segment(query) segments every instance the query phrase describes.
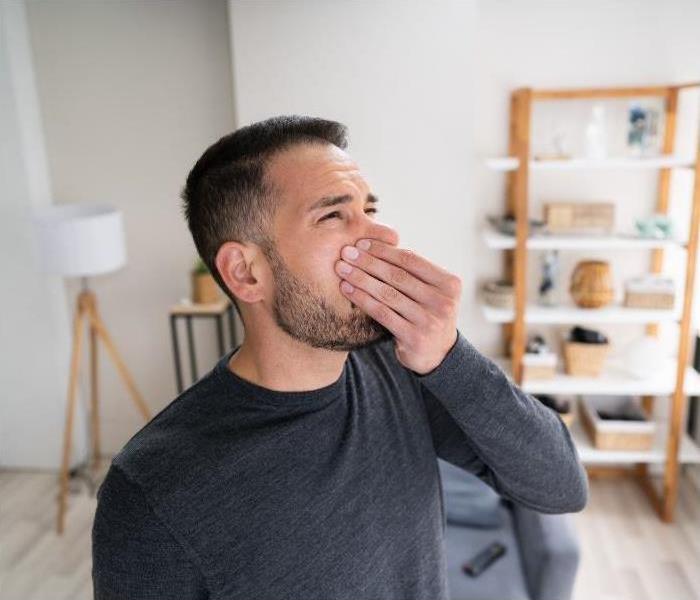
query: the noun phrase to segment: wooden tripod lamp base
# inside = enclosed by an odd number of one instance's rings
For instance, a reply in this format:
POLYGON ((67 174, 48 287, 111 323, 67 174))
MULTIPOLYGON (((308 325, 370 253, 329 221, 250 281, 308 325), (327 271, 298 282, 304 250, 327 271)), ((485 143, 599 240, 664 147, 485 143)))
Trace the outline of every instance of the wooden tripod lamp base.
POLYGON ((133 400, 146 422, 150 420, 151 413, 137 389, 108 332, 98 312, 96 296, 93 291, 85 289, 78 295, 74 319, 72 348, 64 433, 63 452, 59 484, 58 499, 57 531, 60 536, 64 531, 68 489, 69 469, 73 432, 73 424, 76 402, 76 394, 79 375, 84 322, 89 326, 90 340, 91 402, 90 428, 92 435, 92 449, 93 469, 98 469, 100 458, 100 446, 98 400, 98 339, 102 340, 133 400))

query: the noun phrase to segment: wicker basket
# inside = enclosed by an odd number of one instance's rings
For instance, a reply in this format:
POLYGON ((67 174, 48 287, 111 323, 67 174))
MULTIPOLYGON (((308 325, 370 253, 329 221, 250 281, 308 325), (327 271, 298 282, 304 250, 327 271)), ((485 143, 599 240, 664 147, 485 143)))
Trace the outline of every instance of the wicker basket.
POLYGON ((496 308, 509 309, 514 309, 514 289, 512 283, 504 281, 489 281, 484 284, 482 288, 482 295, 485 303, 496 308))
POLYGON ((625 281, 625 294, 623 304, 628 307, 658 309, 668 309, 673 308, 675 301, 675 284, 672 278, 657 274, 650 273, 639 277, 632 278, 625 281))
POLYGON ((610 347, 610 343, 596 344, 590 343, 576 342, 568 340, 563 340, 563 352, 565 361, 565 372, 570 375, 590 376, 595 377, 599 376, 602 369, 610 347))
POLYGON ((575 419, 575 413, 573 409, 569 412, 565 413, 557 413, 562 420, 568 428, 572 428, 571 427, 575 419))
POLYGON ((675 295, 666 293, 645 293, 625 291, 623 304, 627 307, 651 309, 673 309, 675 302, 675 295))
POLYGON ((652 447, 655 435, 656 427, 654 421, 648 421, 604 420, 599 417, 590 398, 582 398, 580 405, 580 414, 582 423, 595 448, 607 450, 647 450, 652 447))
POLYGON ((523 377, 529 379, 550 379, 555 376, 557 360, 557 356, 555 352, 535 353, 531 353, 525 352, 522 357, 523 377))

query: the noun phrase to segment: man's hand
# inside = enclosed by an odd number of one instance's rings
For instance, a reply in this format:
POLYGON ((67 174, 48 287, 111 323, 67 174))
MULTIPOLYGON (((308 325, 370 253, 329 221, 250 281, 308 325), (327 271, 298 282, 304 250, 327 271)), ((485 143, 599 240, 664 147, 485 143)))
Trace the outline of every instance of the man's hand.
POLYGON ((439 365, 457 339, 457 316, 462 288, 462 279, 407 249, 401 249, 376 239, 361 239, 354 246, 345 246, 340 253, 343 258, 336 263, 336 271, 343 279, 339 285, 344 295, 374 319, 392 332, 396 339, 395 350, 396 356, 402 365, 420 375, 427 373, 439 365), (343 272, 344 266, 351 266, 350 272, 343 272), (358 253, 353 259, 353 250, 358 253))

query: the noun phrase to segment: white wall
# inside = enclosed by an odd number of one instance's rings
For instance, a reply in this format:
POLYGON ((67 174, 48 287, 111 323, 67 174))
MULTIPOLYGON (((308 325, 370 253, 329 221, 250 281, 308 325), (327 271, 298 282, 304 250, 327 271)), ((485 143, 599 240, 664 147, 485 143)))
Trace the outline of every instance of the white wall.
MULTIPOLYGON (((350 128, 350 151, 383 201, 380 218, 400 230, 403 243, 462 276, 465 284, 460 328, 487 353, 499 348, 500 328, 484 322, 474 301, 479 282, 500 272, 500 253, 485 250, 477 232, 485 214, 502 210, 503 177, 483 170, 476 157, 506 152, 508 94, 517 86, 625 85, 698 79, 700 50, 696 30, 700 6, 693 1, 637 2, 633 12, 626 3, 578 0, 570 2, 476 0, 439 2, 229 1, 230 21, 223 0, 126 2, 30 1, 27 8, 55 202, 107 200, 124 210, 129 260, 125 270, 93 281, 104 317, 154 413, 174 398, 175 385, 166 313, 170 304, 189 293, 188 269, 195 252, 179 208, 178 192, 191 165, 208 144, 237 125, 282 113, 315 114, 344 121, 350 128), (233 66, 229 57, 229 32, 232 40, 233 66)), ((105 451, 116 451, 142 423, 104 352, 101 367, 105 451)), ((533 196, 577 192, 654 205, 655 180, 626 174, 604 183, 563 178, 533 183, 533 196)), ((199 330, 200 372, 215 359, 214 332, 199 330)), ((51 335, 59 345, 67 341, 41 327, 41 333, 25 336, 27 348, 37 348, 37 339, 51 335)), ((65 385, 53 386, 61 412, 65 385)), ((70 283, 66 302, 71 308, 77 286, 70 283)), ((13 349, 24 334, 13 330, 9 339, 13 349)))
MULTIPOLYGON (((384 200, 380 216, 397 227, 405 244, 459 273, 466 284, 460 326, 487 353, 500 350, 500 327, 485 323, 474 302, 480 282, 500 274, 501 254, 484 249, 478 233, 486 215, 502 211, 504 175, 486 172, 478 157, 507 153, 509 93, 517 87, 615 86, 697 80, 700 47, 694 26, 700 16, 700 3, 677 0, 669 3, 639 2, 634 12, 621 2, 494 1, 425 3, 280 1, 255 3, 229 0, 238 116, 241 124, 283 113, 297 112, 336 118, 350 126, 351 152, 366 172, 367 179, 384 200)), ((532 179, 533 214, 537 216, 543 199, 611 199, 617 203, 619 226, 633 229, 635 218, 653 210, 656 197, 656 173, 628 172, 591 178, 589 174, 538 176, 532 179)), ((546 134, 550 113, 561 116, 561 106, 535 110, 533 129, 539 138, 546 134)), ((615 264, 618 274, 646 270, 648 260, 628 255, 615 264)), ((562 284, 568 280, 574 257, 562 256, 562 284)), ((609 120, 625 119, 626 102, 609 110, 609 120)), ((578 106, 571 116, 586 119, 591 106, 578 106)), ((619 344, 637 331, 615 331, 619 344)), ((531 285, 538 279, 538 263, 530 264, 531 285)), ((663 332, 673 348, 674 331, 663 332)), ((622 277, 617 292, 622 295, 622 277)))
MULTIPOLYGON (((473 239, 465 234, 471 227, 473 197, 470 191, 474 49, 474 1, 417 2, 347 2, 297 1, 249 2, 233 0, 229 3, 233 46, 236 109, 240 125, 279 114, 299 113, 338 120, 349 126, 349 150, 380 200, 379 220, 395 227, 401 236, 400 243, 463 275, 468 291, 476 248, 473 239)), ((466 293, 462 323, 468 326, 472 300, 466 293)))
MULTIPOLYGON (((0 203, 0 268, 4 283, 0 299, 0 466, 13 468, 26 467, 57 468, 61 458, 62 432, 67 388, 70 335, 70 319, 64 286, 60 280, 42 274, 31 221, 32 210, 51 205, 52 198, 24 6, 23 2, 1 2, 0 7, 0 203)), ((83 459, 86 448, 83 413, 77 411, 73 464, 83 459)))
MULTIPOLYGON (((461 275, 465 285, 459 326, 484 353, 501 352, 501 326, 486 323, 476 305, 477 289, 484 280, 501 275, 501 253, 484 248, 479 232, 487 214, 500 214, 504 206, 504 176, 484 170, 479 157, 507 153, 509 93, 517 87, 568 87, 641 85, 696 81, 700 78, 700 3, 693 0, 619 2, 601 0, 549 1, 480 0, 456 2, 327 2, 301 1, 252 2, 229 0, 237 109, 240 125, 276 114, 297 112, 337 119, 350 126, 350 150, 382 201, 380 218, 396 227, 402 236, 401 242, 461 275)), ((634 219, 655 210, 657 174, 633 171, 592 177, 590 173, 533 175, 531 185, 534 217, 545 199, 610 199, 617 203, 617 223, 624 229, 634 229, 634 219)), ((614 257, 613 267, 620 296, 624 276, 646 272, 649 258, 632 255, 614 257)), ((643 332, 643 327, 603 327, 619 347, 643 332)), ((578 256, 561 254, 561 300, 566 300, 566 285, 578 256)), ((532 125, 535 135, 545 136, 551 114, 537 108, 532 125)), ((660 333, 670 352, 676 350, 677 328, 666 327, 660 333)), ((609 109, 610 122, 625 118, 626 102, 609 109)), ((530 287, 537 283, 539 265, 533 257, 529 265, 530 287)), ((588 117, 590 106, 576 106, 572 117, 588 117)), ((682 182, 674 180, 676 198, 682 197, 682 182)), ((554 344, 556 329, 542 330, 554 344)), ((668 405, 659 401, 657 408, 664 416, 668 405)), ((549 105, 554 114, 561 115, 561 107, 549 105)))
MULTIPOLYGON (((526 3, 485 0, 478 2, 478 24, 475 116, 478 122, 475 132, 476 157, 507 154, 509 91, 522 85, 536 88, 652 85, 700 80, 700 39, 697 35, 697 25, 700 21, 700 3, 690 0, 677 0, 661 3, 648 0, 635 3, 632 11, 629 3, 595 0, 561 3, 542 0, 530 0, 526 3)), ((540 207, 544 200, 604 199, 616 202, 616 220, 620 228, 633 229, 634 219, 655 210, 658 173, 627 172, 533 173, 531 181, 532 216, 541 217, 540 207)), ((589 252, 585 254, 561 253, 561 290, 563 299, 574 263, 581 258, 608 258, 611 262, 619 298, 622 293, 622 282, 626 277, 641 274, 648 269, 649 255, 619 253, 612 256, 603 252, 589 252)), ((482 223, 486 214, 498 214, 503 206, 505 176, 486 171, 477 160, 474 171, 475 188, 479 196, 474 223, 482 223)), ((683 101, 683 119, 679 122, 678 141, 684 151, 693 151, 697 141, 697 96, 686 95, 683 101)), ((679 173, 673 179, 673 209, 679 217, 679 230, 687 230, 690 199, 687 174, 679 173)), ((643 333, 643 326, 623 325, 596 326, 609 334, 615 353, 635 336, 643 333)), ((533 131, 542 138, 553 121, 549 115, 561 115, 561 104, 550 102, 537 107, 533 120, 533 131)), ((500 256, 494 252, 485 254, 485 260, 475 263, 480 281, 500 272, 500 256)), ((495 325, 482 326, 481 347, 489 351, 500 348, 499 328, 495 325)), ((677 352, 678 326, 669 324, 660 327, 660 335, 670 354, 677 352)), ((667 254, 664 267, 684 280, 685 268, 683 256, 667 254)), ((624 119, 628 103, 608 104, 608 116, 612 125, 615 118, 624 119)), ((538 276, 539 265, 533 258, 528 265, 531 294, 538 276)), ((572 113, 575 117, 587 118, 591 105, 576 104, 572 113)), ((669 404, 663 400, 655 403, 657 417, 668 417, 669 404)), ((530 329, 542 333, 554 344, 556 328, 530 329)), ((700 306, 700 285, 695 286, 695 316, 700 306)), ((691 356, 695 342, 694 335, 691 339, 691 356)), ((557 328, 562 333, 571 326, 557 328)), ((572 135, 572 144, 576 150, 576 140, 572 135)))
MULTIPOLYGON (((696 33, 700 17, 700 3, 690 0, 674 0, 662 3, 646 0, 631 4, 606 0, 562 2, 539 0, 518 3, 501 0, 483 0, 478 3, 478 38, 479 58, 476 71, 475 134, 476 161, 474 173, 475 189, 480 198, 474 223, 481 224, 486 214, 499 214, 503 206, 505 176, 487 171, 478 161, 478 157, 506 155, 508 140, 508 104, 510 91, 521 86, 539 88, 644 85, 696 81, 700 78, 700 40, 696 33)), ((644 216, 655 208, 658 175, 654 172, 583 172, 533 173, 531 179, 532 217, 541 217, 541 203, 548 199, 574 200, 593 199, 610 200, 616 203, 616 222, 619 228, 634 229, 634 218, 644 216)), ((577 124, 562 118, 562 103, 548 102, 536 105, 533 118, 533 133, 540 141, 540 148, 550 126, 558 123, 569 127, 572 150, 578 150, 575 128, 582 129, 590 112, 591 103, 569 103, 572 116, 582 120, 577 124)), ((622 279, 647 271, 649 259, 635 254, 616 254, 612 263, 619 297, 622 293, 622 279)), ((614 135, 625 130, 613 127, 615 119, 624 120, 627 102, 608 103, 611 145, 620 146, 614 135)), ((499 272, 500 255, 489 252, 477 266, 480 280, 499 272)), ((571 253, 561 253, 562 298, 575 262, 584 256, 571 253)), ((605 328, 619 346, 644 329, 626 326, 605 328)), ((499 328, 492 324, 483 333, 482 346, 490 351, 498 348, 499 328)), ((679 214, 689 215, 680 203, 689 199, 681 177, 675 179, 674 198, 679 214)), ((669 348, 676 348, 677 331, 672 327, 663 327, 661 333, 669 348)), ((528 266, 531 286, 537 280, 539 265, 534 259, 528 266)), ((697 124, 687 114, 691 129, 691 135, 697 135, 697 124)), ((677 132, 687 150, 687 129, 677 132)), ((604 258, 606 253, 588 252, 585 257, 604 258)), ((687 221, 678 221, 680 229, 687 225, 687 221)))
MULTIPOLYGON (((128 264, 119 272, 91 279, 103 318, 138 387, 154 414, 175 398, 176 389, 168 319, 168 307, 190 293, 189 273, 196 253, 180 207, 179 193, 191 166, 209 144, 233 129, 232 90, 226 3, 222 0, 151 0, 147 2, 29 1, 28 20, 34 54, 55 201, 59 203, 107 201, 124 212, 128 264)), ((100 393, 104 453, 115 453, 144 423, 103 346, 100 350, 100 393)), ((218 355, 213 322, 196 324, 199 373, 200 377, 218 355)), ((79 289, 79 280, 68 283, 68 301, 72 304, 79 289)), ((41 335, 33 335, 30 341, 36 353, 40 348, 41 335)), ((189 377, 188 364, 183 360, 186 382, 189 377)))
MULTIPOLYGON (((700 80, 700 39, 697 35, 697 25, 700 21, 700 3, 690 0, 675 0, 661 3, 650 0, 628 3, 605 0, 579 0, 565 3, 537 0, 521 3, 498 0, 480 0, 478 4, 478 41, 481 56, 477 62, 475 112, 479 125, 475 130, 476 156, 503 155, 507 152, 509 90, 522 86, 541 88, 564 87, 649 85, 700 80)), ((633 229, 634 219, 654 210, 657 190, 657 173, 630 172, 548 173, 533 174, 530 189, 533 206, 532 216, 541 217, 540 207, 544 200, 604 199, 616 202, 616 222, 620 228, 633 229)), ((622 282, 626 277, 641 274, 648 269, 649 256, 617 254, 613 257, 602 252, 588 252, 584 255, 561 253, 561 289, 563 298, 575 262, 583 257, 611 259, 618 298, 622 295, 622 282)), ((474 221, 481 224, 486 214, 497 214, 503 205, 504 176, 487 172, 477 163, 474 171, 476 188, 483 201, 478 206, 474 221)), ((697 141, 697 96, 686 95, 682 102, 682 119, 679 123, 678 146, 686 151, 697 141)), ((543 138, 552 124, 562 123, 560 102, 537 106, 533 116, 533 132, 543 138)), ((673 178, 672 211, 682 219, 690 217, 687 174, 676 173, 673 178)), ((615 353, 635 336, 643 333, 643 326, 608 326, 598 326, 609 335, 615 353)), ((660 336, 670 354, 677 351, 678 327, 670 324, 660 327, 660 336)), ((480 280, 499 272, 500 263, 497 256, 490 254, 478 266, 480 280)), ((665 262, 665 270, 684 280, 684 257, 668 253, 665 262)), ((612 126, 615 119, 624 120, 627 102, 608 104, 611 137, 620 130, 612 126)), ((492 325, 484 328, 482 347, 491 350, 499 348, 498 328, 492 325)), ((528 264, 530 289, 534 290, 540 267, 534 258, 528 264)), ((590 103, 575 103, 571 114, 584 120, 589 115, 590 103)), ((655 403, 656 418, 668 418, 670 405, 664 398, 655 403)), ((568 327, 538 329, 554 344, 557 332, 566 332, 568 327)), ((700 306, 700 278, 696 275, 694 323, 700 306)), ((679 230, 687 230, 687 221, 678 220, 679 230)), ((576 138, 571 135, 572 150, 576 150, 576 138)), ((658 472, 661 466, 652 466, 652 472, 658 472)), ((611 145, 619 145, 619 140, 611 139, 611 145)), ((694 335, 691 339, 691 354, 695 343, 694 335)))

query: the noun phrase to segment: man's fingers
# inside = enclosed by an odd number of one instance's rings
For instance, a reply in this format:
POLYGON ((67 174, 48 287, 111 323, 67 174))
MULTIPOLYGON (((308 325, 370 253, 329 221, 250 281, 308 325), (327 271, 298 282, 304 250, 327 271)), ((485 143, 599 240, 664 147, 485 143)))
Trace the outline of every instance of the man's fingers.
POLYGON ((353 286, 348 281, 343 281, 340 286, 344 295, 361 309, 375 320, 387 328, 396 337, 400 339, 404 339, 408 338, 409 333, 414 326, 395 311, 383 303, 375 299, 373 296, 361 289, 353 286), (353 287, 352 291, 348 291, 348 286, 353 287))
MULTIPOLYGON (((345 247, 340 253, 346 263, 366 273, 383 282, 401 292, 416 302, 431 307, 445 300, 434 287, 424 282, 402 267, 390 263, 370 253, 355 247, 345 247), (355 249, 359 255, 354 259, 350 253, 355 249)), ((363 285, 363 280, 357 279, 354 283, 368 290, 367 285, 363 285)), ((357 273, 356 278, 360 278, 362 273, 357 273)), ((377 297, 376 293, 372 294, 377 297)))
MULTIPOLYGON (((378 240, 368 239, 364 245, 369 253, 406 270, 426 283, 435 286, 442 292, 448 295, 453 291, 451 287, 455 278, 450 272, 408 249, 397 248, 378 240)), ((365 238, 356 244, 360 248, 365 249, 361 243, 365 238)))
MULTIPOLYGON (((359 262, 359 258, 354 261, 339 261, 336 268, 339 275, 356 288, 360 288, 401 315, 416 326, 422 326, 425 319, 425 311, 421 304, 402 292, 397 286, 389 282, 387 283, 365 271, 365 267, 360 268, 354 264, 359 262), (346 273, 343 268, 352 270, 346 273)), ((418 286, 426 286, 404 271, 407 276, 418 286)), ((380 260, 372 257, 372 262, 381 263, 387 267, 394 268, 380 260)), ((408 284, 403 287, 410 288, 408 284)), ((407 284, 412 282, 402 282, 407 284)))

